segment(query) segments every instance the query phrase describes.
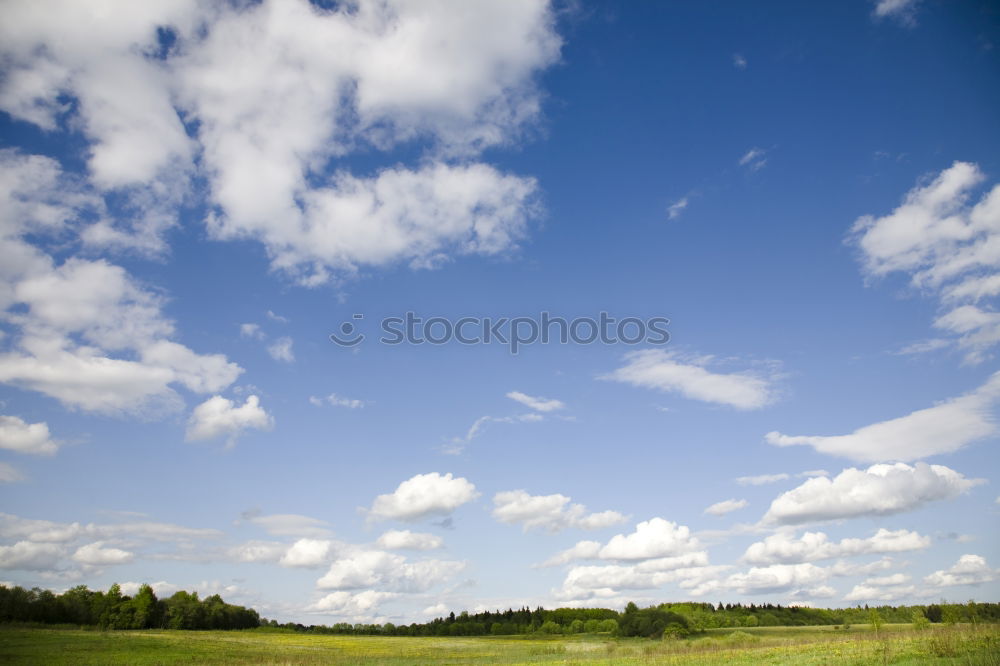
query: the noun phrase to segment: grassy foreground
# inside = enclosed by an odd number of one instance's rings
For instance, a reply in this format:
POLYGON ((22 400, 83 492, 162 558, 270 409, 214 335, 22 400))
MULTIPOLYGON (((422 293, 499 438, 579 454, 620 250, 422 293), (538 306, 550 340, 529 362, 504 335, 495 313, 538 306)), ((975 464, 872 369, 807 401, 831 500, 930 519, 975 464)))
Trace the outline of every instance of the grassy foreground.
POLYGON ((28 664, 391 664, 395 665, 483 663, 492 664, 986 664, 1000 666, 1000 629, 996 625, 939 627, 915 633, 906 625, 889 626, 877 638, 869 629, 835 630, 829 627, 762 628, 739 630, 715 630, 693 639, 673 640, 616 639, 592 635, 543 638, 535 637, 427 638, 317 635, 254 630, 236 631, 106 631, 71 629, 0 627, 0 663, 28 664))

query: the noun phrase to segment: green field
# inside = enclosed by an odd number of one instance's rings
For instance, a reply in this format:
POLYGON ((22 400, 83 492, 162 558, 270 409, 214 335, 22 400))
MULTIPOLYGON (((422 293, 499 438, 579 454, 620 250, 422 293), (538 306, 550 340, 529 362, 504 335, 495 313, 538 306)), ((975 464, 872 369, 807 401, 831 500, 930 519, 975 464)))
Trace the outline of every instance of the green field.
POLYGON ((320 635, 260 630, 232 631, 107 631, 53 628, 0 627, 0 663, 31 664, 393 664, 397 665, 486 663, 491 664, 739 664, 1000 664, 1000 627, 938 626, 917 633, 908 625, 888 625, 877 639, 870 629, 858 627, 847 631, 825 627, 774 627, 739 630, 714 630, 696 638, 665 640, 621 639, 592 635, 544 638, 528 637, 428 638, 320 635))

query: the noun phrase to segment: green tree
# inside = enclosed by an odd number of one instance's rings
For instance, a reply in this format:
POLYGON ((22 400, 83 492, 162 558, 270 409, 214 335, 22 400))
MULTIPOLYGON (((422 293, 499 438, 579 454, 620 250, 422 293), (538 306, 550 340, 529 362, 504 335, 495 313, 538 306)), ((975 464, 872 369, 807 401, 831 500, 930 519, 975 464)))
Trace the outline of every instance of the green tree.
POLYGON ((879 633, 879 632, 885 622, 876 608, 870 608, 868 615, 868 620, 877 638, 879 633))

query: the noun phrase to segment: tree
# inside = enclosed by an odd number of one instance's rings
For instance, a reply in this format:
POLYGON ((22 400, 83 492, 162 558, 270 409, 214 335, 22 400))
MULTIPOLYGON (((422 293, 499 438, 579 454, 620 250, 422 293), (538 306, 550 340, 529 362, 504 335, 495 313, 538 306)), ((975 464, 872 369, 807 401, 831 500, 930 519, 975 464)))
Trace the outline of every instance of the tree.
POLYGON ((877 609, 873 608, 869 610, 868 616, 869 622, 877 638, 878 637, 879 631, 885 622, 877 609))
POLYGON ((941 606, 937 604, 932 604, 926 608, 925 613, 928 620, 933 623, 938 623, 942 622, 943 614, 941 606))
POLYGON ((538 628, 537 633, 546 634, 562 634, 562 627, 558 624, 551 620, 547 620, 538 628))
POLYGON ((927 629, 930 625, 930 621, 921 609, 913 609, 911 616, 914 629, 919 631, 927 629))
POLYGON ((130 626, 127 628, 136 629, 152 628, 160 626, 160 608, 156 596, 151 587, 147 584, 143 584, 134 598, 130 602, 133 611, 130 626))

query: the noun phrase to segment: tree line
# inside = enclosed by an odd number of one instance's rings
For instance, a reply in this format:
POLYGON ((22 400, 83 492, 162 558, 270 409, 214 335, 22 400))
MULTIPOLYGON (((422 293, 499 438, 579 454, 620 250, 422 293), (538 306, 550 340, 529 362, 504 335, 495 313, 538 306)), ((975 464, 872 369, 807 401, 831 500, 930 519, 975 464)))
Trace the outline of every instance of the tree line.
POLYGON ((152 588, 144 583, 133 597, 123 594, 117 582, 107 592, 91 591, 85 586, 78 586, 59 594, 37 588, 7 587, 0 584, 0 622, 28 622, 48 624, 69 624, 99 627, 105 629, 245 629, 258 627, 261 619, 255 610, 225 603, 217 593, 200 600, 196 592, 179 591, 164 599, 158 599, 152 588))
POLYGON ((916 623, 918 617, 927 623, 952 622, 1000 622, 1000 603, 937 604, 910 606, 861 606, 839 609, 827 609, 775 604, 720 604, 686 602, 661 604, 640 609, 636 604, 630 602, 622 612, 606 609, 578 609, 562 608, 553 610, 521 608, 517 610, 451 613, 426 623, 396 624, 337 623, 329 626, 294 623, 279 624, 276 620, 262 620, 263 626, 276 630, 329 634, 406 636, 481 636, 485 635, 606 633, 626 637, 660 637, 666 634, 682 637, 713 628, 770 626, 869 625, 874 616, 887 623, 916 623))
POLYGON ((453 613, 423 623, 397 624, 338 623, 331 625, 280 624, 275 620, 261 619, 255 610, 225 603, 218 594, 200 600, 196 592, 180 591, 160 600, 149 585, 142 585, 133 597, 124 595, 116 583, 107 592, 93 591, 81 585, 59 594, 37 588, 6 587, 0 584, 0 622, 89 625, 109 629, 254 629, 328 634, 407 636, 482 636, 487 635, 604 633, 626 637, 688 636, 711 628, 777 626, 862 625, 875 622, 919 624, 969 622, 1000 623, 1000 603, 936 604, 909 606, 863 606, 835 609, 759 604, 667 603, 641 608, 630 602, 622 612, 601 608, 516 609, 453 613))

